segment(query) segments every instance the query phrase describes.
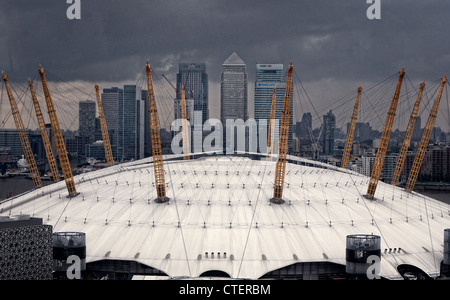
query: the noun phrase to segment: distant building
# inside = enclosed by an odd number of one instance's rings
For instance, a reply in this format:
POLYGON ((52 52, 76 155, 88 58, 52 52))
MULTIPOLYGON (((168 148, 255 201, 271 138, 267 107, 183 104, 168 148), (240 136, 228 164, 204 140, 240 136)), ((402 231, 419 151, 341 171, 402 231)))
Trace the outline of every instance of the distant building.
POLYGON ((144 112, 145 108, 144 101, 142 101, 142 93, 140 88, 135 85, 125 85, 123 91, 123 121, 122 128, 119 127, 119 141, 121 141, 123 146, 123 160, 139 159, 144 158, 144 123, 145 119, 144 112))
POLYGON ((244 133, 238 134, 233 127, 229 127, 226 125, 228 119, 234 121, 238 119, 246 122, 249 117, 248 112, 248 78, 246 65, 242 59, 234 52, 230 57, 228 57, 222 65, 221 84, 221 99, 220 103, 221 107, 221 120, 224 130, 223 146, 231 151, 237 150, 237 144, 242 145, 243 142, 245 146, 248 135, 244 133), (234 135, 234 140, 230 139, 234 135), (233 148, 230 147, 234 144, 233 148))
POLYGON ((135 85, 125 85, 123 89, 115 87, 103 90, 102 97, 103 108, 108 129, 110 133, 110 139, 113 155, 116 160, 135 160, 144 158, 145 118, 146 100, 141 98, 143 94, 140 88, 135 85))
POLYGON ((424 157, 421 170, 419 174, 420 179, 427 181, 446 181, 450 181, 450 147, 433 146, 429 146, 429 147, 424 157))
POLYGON ((96 106, 96 101, 85 100, 87 101, 79 101, 79 130, 78 134, 82 137, 89 137, 89 141, 92 142, 95 140, 95 132, 96 106))
POLYGON ((445 138, 442 134, 442 131, 440 127, 433 127, 430 137, 430 142, 434 143, 445 142, 445 138))
POLYGON ((414 125, 413 133, 411 139, 413 141, 420 141, 421 139, 422 134, 421 123, 421 117, 419 116, 417 116, 417 118, 415 122, 415 127, 414 125))
MULTIPOLYGON (((286 88, 286 82, 283 82, 283 64, 256 64, 256 77, 254 99, 255 99, 254 108, 254 117, 256 121, 267 120, 267 126, 268 126, 271 113, 271 107, 274 87, 277 89, 276 100, 276 109, 275 118, 281 125, 282 114, 284 103, 284 99, 286 88)), ((293 152, 293 101, 291 101, 290 120, 288 143, 288 148, 289 152, 293 152)), ((275 144, 279 139, 279 129, 275 131, 274 138, 275 144)), ((258 137, 265 141, 268 137, 258 137)), ((274 149, 278 149, 278 145, 274 145, 274 149)), ((291 96, 292 98, 293 91, 292 90, 291 96)))
POLYGON ((0 280, 52 280, 53 264, 52 226, 48 225, 43 225, 42 219, 36 218, 32 218, 27 215, 21 215, 10 217, 8 216, 4 217, 0 216, 0 280))
POLYGON ((100 118, 96 117, 95 122, 95 130, 94 141, 96 141, 103 140, 102 131, 101 127, 100 118))
POLYGON ((82 156, 86 155, 85 153, 85 149, 86 145, 90 144, 91 140, 91 138, 87 136, 73 136, 75 137, 71 137, 65 138, 65 145, 67 153, 74 156, 82 156))
MULTIPOLYGON (((355 126, 354 139, 355 142, 364 143, 368 144, 367 143, 367 141, 370 141, 378 137, 378 131, 372 129, 372 128, 369 123, 367 123, 357 122, 355 126)), ((347 127, 346 131, 347 133, 349 128, 350 124, 351 123, 347 123, 347 127)))
POLYGON ((9 154, 18 159, 19 158, 23 155, 23 152, 18 132, 16 129, 0 129, 0 147, 5 148, 9 148, 9 154))
POLYGON ((366 176, 371 176, 371 174, 374 162, 375 162, 375 156, 362 156, 361 159, 361 173, 366 176))
POLYGON ((109 88, 103 89, 103 92, 101 96, 105 118, 110 135, 110 139, 113 155, 116 160, 120 160, 123 156, 123 146, 119 139, 119 128, 123 128, 123 110, 121 109, 123 106, 123 89, 116 87, 109 88))
POLYGON ((141 93, 141 98, 144 103, 144 157, 148 157, 152 156, 151 136, 150 125, 150 119, 148 101, 148 91, 146 90, 142 90, 141 93))
POLYGON ((300 122, 300 127, 298 130, 298 137, 311 140, 312 132, 312 116, 310 112, 308 112, 303 114, 301 124, 300 122))
POLYGON ((384 161, 382 169, 381 178, 382 178, 384 182, 386 182, 390 183, 392 180, 396 166, 397 161, 398 159, 398 155, 396 154, 392 154, 390 155, 386 155, 384 161))
POLYGON ((104 148, 104 145, 102 141, 96 141, 96 142, 89 144, 85 146, 85 154, 87 158, 96 158, 94 159, 105 161, 106 159, 104 148))
POLYGON ((185 94, 186 100, 193 100, 193 109, 196 111, 202 111, 202 116, 203 122, 209 119, 208 92, 209 87, 208 82, 208 75, 206 72, 206 63, 179 63, 179 71, 177 75, 176 92, 176 99, 181 101, 181 88, 183 84, 185 87, 185 94))
POLYGON ((334 153, 334 143, 336 123, 336 118, 333 114, 331 110, 330 112, 323 116, 323 129, 322 136, 323 154, 326 155, 333 155, 334 153))
MULTIPOLYGON (((23 153, 22 145, 20 139, 17 129, 0 129, 0 147, 5 154, 7 153, 12 160, 16 161, 22 157, 23 153)), ((36 159, 45 159, 45 153, 43 145, 42 138, 39 131, 26 130, 28 139, 34 155, 36 159)))

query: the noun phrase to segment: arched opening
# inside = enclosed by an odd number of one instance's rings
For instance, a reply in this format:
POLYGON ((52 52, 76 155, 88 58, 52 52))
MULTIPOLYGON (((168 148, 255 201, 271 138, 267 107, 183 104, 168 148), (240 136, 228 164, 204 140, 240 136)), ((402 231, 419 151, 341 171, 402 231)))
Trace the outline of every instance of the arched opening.
POLYGON ((201 274, 200 277, 213 277, 230 278, 231 276, 229 274, 223 271, 219 270, 210 270, 201 274))
POLYGON ((85 279, 96 279, 119 280, 131 280, 134 275, 157 276, 169 277, 166 273, 162 271, 144 264, 135 261, 119 260, 112 260, 106 259, 103 260, 87 263, 87 268, 86 272, 85 279))
POLYGON ((432 280, 432 278, 425 272, 419 268, 415 266, 407 264, 402 264, 397 267, 397 269, 401 276, 406 280, 432 280))
POLYGON ((260 279, 290 280, 339 280, 346 279, 346 269, 345 265, 341 265, 336 263, 328 262, 304 262, 302 263, 297 263, 289 265, 279 269, 274 270, 263 275, 260 279))

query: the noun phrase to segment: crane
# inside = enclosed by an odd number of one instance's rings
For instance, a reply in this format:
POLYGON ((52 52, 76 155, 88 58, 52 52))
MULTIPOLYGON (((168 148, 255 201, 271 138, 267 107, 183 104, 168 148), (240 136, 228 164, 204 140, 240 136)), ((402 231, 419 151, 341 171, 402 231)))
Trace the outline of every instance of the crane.
POLYGON ((74 197, 78 195, 75 184, 71 168, 63 138, 60 128, 59 122, 56 113, 46 79, 44 70, 40 65, 39 72, 41 79, 44 93, 49 116, 51 122, 52 130, 60 162, 61 167, 68 192, 70 197, 74 197))
POLYGON ((355 103, 350 125, 348 130, 346 142, 342 159, 341 166, 342 168, 347 169, 350 158, 350 155, 353 142, 354 134, 359 107, 360 100, 362 89, 361 85, 358 89, 357 97, 355 103))
POLYGON ((11 89, 10 82, 9 84, 8 76, 2 72, 3 76, 3 80, 5 84, 10 104, 16 127, 18 132, 24 155, 26 159, 32 180, 35 188, 39 188, 42 187, 42 184, 39 172, 31 148, 23 122, 11 89))
POLYGON ((181 90, 181 102, 182 122, 182 133, 183 151, 184 155, 183 159, 186 160, 190 160, 190 156, 188 154, 190 153, 189 140, 189 136, 187 120, 186 102, 185 95, 185 87, 186 86, 182 85, 181 90))
POLYGON ((391 183, 393 185, 397 185, 399 181, 409 147, 418 114, 419 109, 425 85, 425 82, 421 82, 420 89, 410 118, 402 145, 397 162, 393 177, 391 183))
POLYGON ((267 142, 267 160, 272 160, 271 155, 273 153, 274 135, 274 128, 275 124, 273 122, 275 121, 276 105, 276 96, 277 88, 274 88, 272 98, 271 108, 271 112, 269 122, 269 126, 267 142))
POLYGON ((410 192, 414 189, 415 184, 421 167, 426 150, 427 149, 431 133, 436 119, 439 106, 443 93, 444 88, 447 80, 445 76, 442 80, 440 88, 438 94, 431 111, 420 143, 414 160, 413 165, 408 178, 405 189, 410 192))
POLYGON ((29 78, 28 82, 33 102, 36 116, 38 121, 39 127, 43 142, 47 158, 52 175, 53 182, 57 182, 60 180, 60 176, 57 164, 51 145, 50 141, 41 109, 34 89, 33 82, 29 78))
POLYGON ((98 108, 102 134, 103 142, 104 146, 105 156, 107 163, 108 166, 112 166, 114 165, 114 161, 112 152, 111 147, 107 126, 103 109, 101 97, 100 98, 99 86, 96 84, 95 86, 97 101, 98 108))
POLYGON ((161 145, 160 133, 156 101, 154 92, 153 88, 152 71, 148 60, 147 62, 146 69, 147 81, 147 85, 148 105, 150 124, 151 136, 154 171, 156 191, 157 191, 157 197, 154 201, 158 203, 163 203, 169 201, 169 197, 166 197, 165 180, 163 161, 161 145))
POLYGON ((279 149, 278 158, 276 165, 275 179, 274 186, 274 193, 273 198, 269 200, 276 204, 281 204, 285 202, 282 198, 284 184, 286 163, 286 157, 287 153, 289 132, 290 112, 292 92, 292 80, 293 66, 292 62, 290 62, 285 92, 280 131, 279 149))
POLYGON ((373 200, 381 173, 384 161, 388 146, 393 123, 395 118, 398 103, 402 84, 405 73, 404 69, 402 69, 399 74, 399 78, 386 120, 383 131, 378 150, 375 159, 367 192, 365 196, 367 198, 373 200))

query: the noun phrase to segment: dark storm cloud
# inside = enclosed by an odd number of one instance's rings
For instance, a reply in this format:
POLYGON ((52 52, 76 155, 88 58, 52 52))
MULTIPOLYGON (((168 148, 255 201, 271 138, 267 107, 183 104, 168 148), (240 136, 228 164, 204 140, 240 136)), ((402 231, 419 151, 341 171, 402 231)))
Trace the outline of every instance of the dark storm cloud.
POLYGON ((390 75, 405 66, 408 72, 419 78, 434 79, 447 72, 450 64, 450 34, 448 36, 450 3, 446 1, 396 1, 382 0, 381 20, 369 21, 366 16, 368 5, 365 0, 325 1, 301 1, 297 0, 271 1, 201 0, 155 1, 81 0, 81 20, 68 20, 66 16, 68 5, 65 0, 16 0, 1 2, 1 43, 0 47, 1 67, 10 74, 26 78, 37 71, 37 65, 41 64, 67 80, 87 80, 118 81, 135 79, 142 69, 148 57, 155 69, 175 75, 179 61, 207 62, 210 79, 217 81, 220 74, 220 65, 235 50, 248 65, 250 76, 254 70, 254 64, 262 62, 281 62, 286 64, 292 59, 305 80, 315 81, 328 78, 376 80, 390 75))

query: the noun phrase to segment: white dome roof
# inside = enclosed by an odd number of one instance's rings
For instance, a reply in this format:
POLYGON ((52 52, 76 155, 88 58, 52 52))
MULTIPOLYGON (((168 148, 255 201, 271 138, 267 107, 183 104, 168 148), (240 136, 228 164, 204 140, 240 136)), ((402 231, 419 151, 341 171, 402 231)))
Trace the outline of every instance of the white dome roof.
POLYGON ((209 270, 218 270, 228 273, 231 277, 256 279, 271 271, 300 262, 330 262, 345 265, 346 236, 353 234, 372 234, 381 236, 381 276, 385 278, 401 278, 396 266, 403 264, 415 265, 431 276, 438 276, 443 254, 443 233, 445 228, 450 228, 450 210, 449 205, 413 192, 409 193, 400 188, 380 182, 373 202, 365 198, 369 178, 357 173, 294 157, 287 164, 283 197, 286 202, 280 205, 272 203, 275 163, 235 156, 208 156, 187 161, 179 160, 164 161, 167 196, 172 200, 162 204, 155 203, 156 192, 151 158, 123 164, 75 176, 78 197, 68 198, 64 181, 37 189, 0 204, 0 214, 25 214, 43 218, 45 224, 53 225, 53 232, 86 232, 87 263, 107 259, 136 261, 162 271, 172 277, 185 276, 196 277, 209 270), (402 249, 401 251, 383 251, 391 248, 402 249))

